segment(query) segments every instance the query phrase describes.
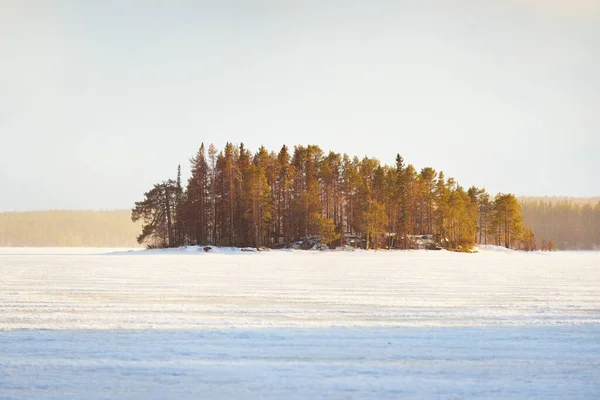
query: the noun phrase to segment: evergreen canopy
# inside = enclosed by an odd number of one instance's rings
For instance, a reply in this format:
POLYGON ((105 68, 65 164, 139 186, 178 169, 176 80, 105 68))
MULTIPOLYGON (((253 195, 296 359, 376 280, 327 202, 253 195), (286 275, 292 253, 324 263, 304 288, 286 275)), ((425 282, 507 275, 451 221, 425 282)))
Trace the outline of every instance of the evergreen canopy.
POLYGON ((177 179, 156 184, 132 210, 132 220, 145 222, 138 241, 153 247, 173 247, 183 245, 208 245, 270 247, 280 247, 297 240, 314 237, 331 246, 343 245, 345 235, 360 236, 366 248, 409 248, 414 246, 414 235, 430 235, 446 248, 464 250, 471 248, 476 243, 490 243, 511 247, 525 247, 520 206, 513 194, 498 194, 492 200, 486 190, 473 187, 466 190, 453 179, 429 167, 418 170, 398 155, 394 166, 383 165, 375 158, 360 158, 334 152, 324 153, 317 145, 295 146, 292 151, 285 145, 276 153, 261 147, 253 154, 242 144, 227 143, 221 152, 211 144, 207 154, 203 143, 191 161, 191 176, 184 188, 181 182, 179 169, 177 179))

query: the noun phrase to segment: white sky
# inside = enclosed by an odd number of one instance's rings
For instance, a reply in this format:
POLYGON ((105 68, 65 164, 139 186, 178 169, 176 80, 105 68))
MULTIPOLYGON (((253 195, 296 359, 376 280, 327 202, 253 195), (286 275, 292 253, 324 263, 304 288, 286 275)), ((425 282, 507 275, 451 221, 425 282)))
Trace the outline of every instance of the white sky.
POLYGON ((203 141, 222 147, 226 141, 243 142, 254 151, 261 144, 277 152, 283 144, 318 144, 325 150, 372 156, 391 164, 397 152, 419 169, 428 165, 456 178, 461 185, 486 187, 490 192, 512 192, 518 195, 600 196, 600 2, 581 0, 331 1, 87 1, 0 1, 0 211, 32 209, 79 208, 130 208, 154 182, 174 176, 179 162, 187 175, 188 161, 203 141))

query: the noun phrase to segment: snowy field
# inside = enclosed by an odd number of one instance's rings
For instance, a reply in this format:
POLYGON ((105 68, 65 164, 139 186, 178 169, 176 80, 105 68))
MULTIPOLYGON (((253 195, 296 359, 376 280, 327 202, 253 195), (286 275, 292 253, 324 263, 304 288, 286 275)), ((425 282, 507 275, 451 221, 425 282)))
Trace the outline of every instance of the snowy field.
POLYGON ((441 251, 377 252, 327 252, 277 251, 254 253, 227 251, 208 253, 191 249, 166 252, 122 252, 93 249, 72 251, 65 249, 0 249, 0 399, 220 398, 600 398, 600 252, 525 253, 486 251, 476 254, 458 254, 441 251))

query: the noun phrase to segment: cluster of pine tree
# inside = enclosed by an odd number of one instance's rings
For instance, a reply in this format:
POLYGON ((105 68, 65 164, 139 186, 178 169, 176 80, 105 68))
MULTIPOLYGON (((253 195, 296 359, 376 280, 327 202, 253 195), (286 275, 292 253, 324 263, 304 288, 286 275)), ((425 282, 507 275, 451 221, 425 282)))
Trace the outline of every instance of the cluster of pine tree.
POLYGON ((430 235, 448 249, 467 250, 478 242, 513 247, 529 248, 522 225, 519 203, 513 194, 499 194, 493 198, 484 190, 473 187, 466 190, 453 179, 428 167, 418 171, 398 154, 394 166, 383 165, 375 158, 359 158, 333 152, 325 153, 316 145, 295 146, 292 152, 285 144, 278 153, 268 151, 262 146, 253 154, 243 145, 226 144, 221 152, 211 144, 206 152, 203 144, 191 161, 191 176, 184 188, 179 168, 177 178, 156 184, 132 210, 132 220, 145 222, 137 241, 152 247, 177 247, 183 245, 205 245, 269 247, 279 247, 310 237, 317 237, 328 246, 344 245, 350 235, 360 238, 361 245, 367 248, 412 248, 416 235, 430 235))
POLYGON ((555 247, 560 250, 589 250, 600 249, 600 199, 591 199, 584 201, 580 199, 545 198, 524 198, 520 200, 524 221, 534 229, 537 234, 535 244, 538 249, 547 249, 555 247))

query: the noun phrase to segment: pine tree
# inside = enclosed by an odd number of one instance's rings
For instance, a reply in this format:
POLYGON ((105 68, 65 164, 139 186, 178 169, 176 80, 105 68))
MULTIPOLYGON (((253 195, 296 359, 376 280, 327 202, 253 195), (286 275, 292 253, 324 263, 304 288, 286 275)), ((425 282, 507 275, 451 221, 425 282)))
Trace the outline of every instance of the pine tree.
POLYGON ((523 246, 523 250, 528 251, 532 251, 536 250, 535 236, 533 232, 530 227, 525 227, 523 230, 523 240, 522 238, 523 246))
POLYGON ((449 205, 450 197, 450 191, 446 183, 444 174, 441 170, 438 174, 436 183, 434 196, 435 200, 434 223, 435 232, 441 240, 447 236, 448 226, 449 205))
POLYGON ((422 229, 423 233, 432 234, 433 232, 433 216, 434 208, 435 186, 436 172, 433 168, 427 167, 422 169, 419 176, 422 190, 422 195, 423 212, 422 217, 423 225, 422 229))
POLYGON ((232 143, 226 143, 221 164, 223 191, 221 222, 223 235, 221 239, 229 246, 235 246, 237 238, 236 234, 239 229, 239 224, 236 224, 236 212, 238 209, 238 193, 240 189, 242 178, 237 161, 239 155, 232 143))
POLYGON ((306 220, 305 221, 305 236, 317 234, 320 228, 319 224, 311 223, 311 218, 307 218, 313 213, 321 213, 323 209, 320 196, 321 192, 319 177, 319 168, 323 154, 322 150, 318 146, 312 145, 308 145, 306 148, 305 170, 306 186, 306 190, 304 194, 304 204, 306 220))
POLYGON ((345 232, 350 234, 359 232, 359 222, 357 215, 360 210, 358 199, 358 192, 361 185, 361 179, 358 168, 360 163, 357 157, 351 158, 345 154, 343 155, 342 180, 343 193, 346 219, 346 227, 345 232))
POLYGON ((395 202, 397 209, 396 215, 397 215, 396 227, 395 231, 397 240, 397 246, 405 249, 409 248, 408 236, 410 233, 409 227, 410 215, 409 205, 410 201, 410 189, 403 157, 399 154, 397 154, 394 172, 395 172, 395 202))
POLYGON ((248 204, 252 200, 248 188, 250 184, 251 174, 251 154, 242 143, 239 145, 236 160, 236 170, 239 177, 236 182, 234 201, 235 205, 234 210, 234 223, 233 228, 235 232, 235 238, 234 245, 239 246, 251 246, 254 242, 253 223, 251 214, 247 212, 248 204))
POLYGON ((493 205, 491 201, 488 193, 484 190, 478 199, 479 225, 479 243, 488 244, 488 232, 490 232, 491 223, 491 219, 493 212, 493 205))
POLYGON ((170 179, 159 184, 155 184, 152 189, 144 194, 144 200, 135 203, 135 207, 132 210, 132 222, 143 221, 142 232, 137 238, 138 244, 148 243, 149 247, 171 247, 175 245, 173 234, 173 221, 174 207, 176 203, 175 198, 177 191, 176 182, 170 179))
POLYGON ((494 207, 495 213, 493 217, 492 224, 495 228, 497 244, 502 244, 507 248, 511 248, 516 241, 518 241, 521 236, 522 230, 522 218, 520 212, 520 206, 515 196, 511 194, 499 194, 495 196, 494 207))
POLYGON ((216 147, 211 143, 208 150, 209 165, 210 199, 210 210, 209 214, 210 220, 210 231, 209 236, 210 240, 209 243, 213 245, 217 243, 217 200, 216 195, 217 181, 217 173, 216 169, 217 151, 216 147))
POLYGON ((185 193, 182 186, 181 181, 181 167, 182 166, 178 165, 176 182, 175 193, 175 218, 176 222, 174 228, 175 232, 176 246, 180 246, 184 244, 185 240, 185 235, 187 219, 186 217, 185 202, 185 193))
POLYGON ((290 243, 291 233, 290 221, 291 217, 290 212, 290 205, 292 193, 292 183, 293 171, 290 165, 290 159, 287 146, 283 145, 277 157, 278 165, 278 172, 277 179, 278 183, 277 200, 277 240, 282 239, 284 243, 290 243))
POLYGON ((202 143, 198 152, 190 161, 191 165, 191 175, 188 181, 186 192, 187 192, 187 207, 188 231, 189 240, 192 244, 203 245, 208 243, 209 209, 209 177, 208 164, 206 160, 204 143, 202 143))
POLYGON ((252 238, 252 245, 258 249, 265 244, 265 239, 268 235, 268 224, 271 218, 271 201, 270 190, 264 169, 260 164, 259 158, 255 156, 255 161, 249 168, 247 178, 245 182, 245 192, 247 196, 247 205, 245 213, 249 222, 249 228, 252 238))

